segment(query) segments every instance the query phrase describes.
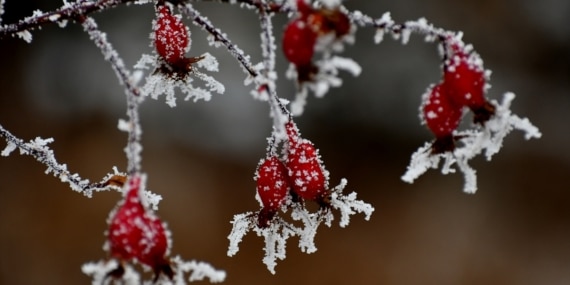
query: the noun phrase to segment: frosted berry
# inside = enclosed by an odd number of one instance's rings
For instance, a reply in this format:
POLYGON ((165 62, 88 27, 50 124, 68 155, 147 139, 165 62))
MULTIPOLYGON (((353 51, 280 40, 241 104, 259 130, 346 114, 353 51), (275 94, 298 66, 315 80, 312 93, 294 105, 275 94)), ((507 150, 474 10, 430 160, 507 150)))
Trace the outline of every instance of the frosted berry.
POLYGON ((484 72, 481 67, 469 61, 468 56, 462 53, 458 53, 451 59, 449 64, 444 72, 444 80, 448 88, 449 99, 455 104, 461 106, 466 106, 473 109, 482 107, 485 103, 484 93, 485 79, 484 72))
MULTIPOLYGON (((448 95, 453 104, 470 107, 474 114, 473 121, 476 123, 483 123, 489 120, 495 113, 495 107, 485 97, 485 76, 482 67, 473 63, 465 53, 457 50, 456 53, 446 67, 444 74, 444 78, 445 82, 448 87, 448 95)), ((451 47, 456 50, 456 47, 451 47)))
MULTIPOLYGON (((291 185, 293 191, 298 197, 315 201, 324 207, 327 203, 328 187, 327 177, 321 163, 318 152, 312 143, 307 140, 297 139, 293 140, 289 139, 286 165, 288 172, 291 185)), ((287 135, 291 137, 292 132, 287 135)))
POLYGON ((161 272, 172 278, 173 274, 168 261, 166 257, 169 246, 169 240, 164 226, 161 220, 142 205, 139 194, 141 179, 139 176, 133 176, 128 183, 127 193, 117 209, 112 216, 107 234, 109 248, 111 256, 124 261, 135 260, 143 264, 152 268, 157 278, 161 272))
POLYGON ((436 138, 433 148, 434 152, 438 153, 448 151, 454 149, 453 134, 460 122, 462 114, 462 106, 457 106, 450 101, 447 95, 447 86, 445 83, 441 83, 431 88, 426 96, 425 100, 422 107, 422 111, 423 117, 427 126, 436 138))
POLYGON ((299 18, 288 23, 284 32, 282 43, 283 52, 288 61, 296 65, 297 67, 302 66, 310 66, 314 51, 317 35, 303 20, 299 18))
POLYGON ((160 5, 158 9, 157 19, 154 28, 154 42, 157 53, 168 63, 172 65, 179 65, 185 61, 185 53, 189 50, 190 46, 189 30, 179 17, 172 14, 169 7, 165 5, 160 5))
POLYGON ((274 155, 263 160, 259 166, 256 173, 256 189, 259 197, 262 203, 263 207, 258 216, 258 224, 260 227, 264 227, 268 226, 270 221, 279 209, 288 193, 290 188, 287 174, 287 170, 284 164, 274 155))
POLYGON ((305 0, 297 0, 296 3, 297 7, 297 11, 300 13, 302 18, 304 18, 312 13, 314 10, 309 3, 305 0))

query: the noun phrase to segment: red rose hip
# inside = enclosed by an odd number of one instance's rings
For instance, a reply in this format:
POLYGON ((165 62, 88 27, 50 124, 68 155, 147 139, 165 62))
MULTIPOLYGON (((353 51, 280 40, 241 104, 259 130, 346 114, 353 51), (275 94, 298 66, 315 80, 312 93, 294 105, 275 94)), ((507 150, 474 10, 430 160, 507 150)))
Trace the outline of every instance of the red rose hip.
POLYGON ((158 7, 157 19, 154 28, 154 42, 157 53, 168 63, 172 65, 179 65, 181 61, 184 61, 184 55, 189 50, 190 44, 189 31, 185 24, 182 21, 180 17, 172 14, 169 7, 165 5, 158 7))
POLYGON ((152 268, 157 278, 161 272, 165 273, 168 277, 172 278, 172 272, 166 256, 169 246, 169 239, 165 228, 161 220, 149 210, 145 208, 140 199, 140 190, 141 178, 138 176, 133 176, 128 182, 128 188, 125 196, 112 216, 107 234, 109 248, 111 256, 126 261, 135 260, 143 264, 152 268))
POLYGON ((317 39, 317 35, 303 19, 295 19, 287 24, 283 35, 282 46, 284 54, 288 61, 294 64, 298 67, 302 67, 311 66, 311 62, 314 52, 314 47, 317 39))
POLYGON ((260 212, 258 218, 258 225, 261 227, 266 227, 277 211, 278 211, 290 189, 289 184, 289 180, 287 176, 287 170, 284 164, 275 156, 270 156, 272 157, 265 158, 258 167, 255 178, 256 180, 256 188, 258 196, 262 202, 263 208, 260 212))

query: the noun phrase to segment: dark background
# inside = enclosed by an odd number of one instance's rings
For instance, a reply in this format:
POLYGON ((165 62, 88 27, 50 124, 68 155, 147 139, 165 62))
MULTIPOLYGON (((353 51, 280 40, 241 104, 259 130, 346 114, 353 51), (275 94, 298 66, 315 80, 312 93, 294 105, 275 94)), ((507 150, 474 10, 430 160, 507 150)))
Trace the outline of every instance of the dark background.
MULTIPOLYGON (((518 94, 512 108, 516 114, 530 119, 544 134, 540 140, 527 141, 516 131, 507 138, 503 149, 490 163, 479 157, 471 162, 477 170, 480 190, 474 195, 462 193, 463 179, 460 174, 443 176, 432 170, 410 185, 400 181, 412 153, 431 137, 416 115, 421 96, 427 86, 441 77, 436 47, 415 35, 405 47, 387 36, 381 45, 373 45, 371 29, 359 29, 355 46, 348 47, 345 53, 363 66, 361 77, 343 76, 345 83, 322 99, 310 98, 305 114, 297 120, 304 136, 316 143, 330 173, 333 186, 344 176, 349 182, 346 191, 357 191, 360 198, 377 208, 369 223, 355 215, 347 229, 321 227, 316 238, 317 252, 308 256, 300 252, 294 239, 289 240, 286 260, 278 262, 276 276, 271 275, 262 263, 262 240, 251 233, 245 237, 236 256, 226 257, 232 215, 259 209, 254 197, 253 171, 264 152, 271 124, 266 103, 252 100, 239 65, 221 49, 212 51, 205 42, 205 34, 192 25, 192 56, 208 50, 218 57, 222 71, 216 78, 226 85, 226 94, 214 96, 211 102, 178 102, 178 108, 171 109, 161 100, 147 100, 142 108, 143 142, 143 169, 148 175, 149 189, 163 196, 158 213, 173 232, 173 252, 187 259, 206 261, 228 273, 226 284, 460 284, 570 284, 570 144, 570 2, 562 0, 534 1, 529 0, 473 1, 356 1, 344 2, 349 9, 358 9, 377 19, 388 10, 397 22, 425 17, 436 26, 465 32, 464 41, 472 43, 493 72, 489 97, 499 99, 506 90, 518 94)), ((79 26, 70 22, 65 30, 53 25, 34 32, 32 45, 11 37, 0 41, 0 124, 21 138, 54 137, 52 145, 58 160, 91 181, 98 181, 115 166, 124 169, 126 135, 116 129, 118 118, 125 118, 124 93, 109 65, 79 26)), ((44 174, 45 167, 31 158, 14 154, 0 160, 0 284, 90 284, 90 280, 79 271, 82 264, 106 257, 102 247, 108 214, 121 196, 115 192, 97 193, 90 199, 73 192, 56 178, 44 174)), ((151 49, 148 38, 153 9, 147 5, 123 7, 94 15, 101 27, 129 67, 151 49)), ((257 62, 259 58, 259 29, 255 13, 234 6, 199 2, 195 6, 257 62)), ((6 1, 3 24, 31 15, 34 9, 51 10, 61 5, 59 1, 6 1)), ((284 77, 286 67, 279 58, 279 94, 290 99, 294 88, 284 77)), ((286 18, 277 15, 275 27, 280 30, 286 18)))

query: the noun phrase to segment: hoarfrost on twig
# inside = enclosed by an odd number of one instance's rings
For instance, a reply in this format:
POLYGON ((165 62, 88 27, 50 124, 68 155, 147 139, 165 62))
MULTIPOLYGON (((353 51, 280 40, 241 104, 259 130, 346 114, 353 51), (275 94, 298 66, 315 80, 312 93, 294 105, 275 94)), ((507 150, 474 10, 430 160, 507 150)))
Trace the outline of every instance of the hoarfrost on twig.
MULTIPOLYGON (((48 146, 49 143, 53 142, 53 138, 43 139, 38 137, 26 143, 21 139, 15 136, 8 131, 0 124, 0 137, 3 137, 7 142, 7 147, 0 153, 5 157, 18 148, 21 155, 28 155, 33 157, 39 162, 47 167, 45 173, 47 174, 51 173, 63 182, 68 184, 72 190, 81 193, 87 197, 91 197, 94 191, 107 191, 112 189, 120 191, 120 188, 105 183, 113 174, 108 174, 100 183, 92 183, 87 179, 83 179, 76 173, 72 174, 67 168, 67 165, 59 163, 56 159, 53 151, 48 146)), ((116 175, 118 172, 114 171, 116 175)))

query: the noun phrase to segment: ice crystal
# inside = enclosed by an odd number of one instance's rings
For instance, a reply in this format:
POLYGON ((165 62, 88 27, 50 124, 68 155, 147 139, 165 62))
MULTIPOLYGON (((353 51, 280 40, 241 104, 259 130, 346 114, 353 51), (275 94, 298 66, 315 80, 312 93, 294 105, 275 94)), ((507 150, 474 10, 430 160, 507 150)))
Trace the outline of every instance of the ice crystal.
POLYGON ((286 240, 290 237, 294 236, 295 232, 284 222, 277 222, 275 223, 271 223, 269 227, 265 228, 254 227, 253 229, 259 237, 264 237, 265 243, 264 249, 265 255, 262 261, 267 267, 269 271, 273 274, 275 274, 276 259, 282 260, 286 258, 286 240))
POLYGON ((255 223, 251 218, 253 214, 252 212, 248 212, 236 215, 235 214, 233 221, 230 223, 233 224, 231 233, 229 234, 228 238, 230 242, 227 253, 228 256, 232 256, 236 254, 239 250, 239 244, 248 231, 250 231, 255 223))
POLYGON ((9 156, 13 151, 17 149, 17 145, 13 142, 9 141, 7 144, 7 145, 1 153, 0 155, 3 156, 9 156))
POLYGON ((111 281, 121 281, 120 284, 129 285, 151 284, 158 285, 180 285, 187 284, 185 277, 185 273, 189 273, 188 282, 201 281, 207 279, 212 283, 216 283, 223 282, 227 276, 225 271, 216 269, 208 263, 193 260, 189 261, 185 261, 179 256, 174 256, 171 261, 174 272, 175 273, 172 280, 165 278, 158 278, 156 282, 146 281, 141 282, 141 277, 137 271, 129 264, 120 264, 117 260, 113 259, 87 263, 82 266, 82 272, 92 278, 91 285, 116 284, 111 281), (112 276, 108 274, 120 266, 123 266, 124 272, 121 276, 112 276))
POLYGON ((349 223, 351 215, 358 213, 364 213, 365 217, 365 220, 369 220, 371 216, 375 209, 371 205, 360 200, 356 200, 357 195, 356 192, 353 192, 348 195, 342 195, 342 191, 343 191, 347 184, 347 179, 342 179, 339 185, 334 188, 331 195, 331 201, 330 203, 333 208, 338 210, 341 214, 341 219, 339 223, 339 227, 346 227, 349 223))
MULTIPOLYGON (((92 262, 84 264, 81 269, 83 273, 87 275, 92 277, 92 285, 110 284, 111 278, 108 273, 118 268, 119 264, 117 261, 112 259, 113 260, 105 261, 92 262)), ((129 265, 124 265, 124 272, 120 279, 125 285, 137 285, 141 284, 140 279, 140 275, 129 265)))
POLYGON ((0 26, 2 23, 2 17, 4 13, 4 8, 5 0, 0 0, 0 26))
POLYGON ((320 2, 326 7, 330 9, 336 8, 337 7, 341 4, 342 0, 321 0, 320 2))
POLYGON ((24 40, 25 42, 30 43, 31 43, 32 39, 32 34, 27 30, 23 30, 25 31, 18 32, 17 35, 19 38, 24 40))
POLYGON ((183 273, 191 272, 188 281, 192 282, 195 281, 200 281, 208 278, 211 283, 216 283, 225 281, 226 275, 225 271, 216 269, 208 263, 204 262, 190 261, 186 261, 182 260, 178 255, 171 260, 177 270, 174 279, 174 284, 185 284, 183 277, 183 273))

